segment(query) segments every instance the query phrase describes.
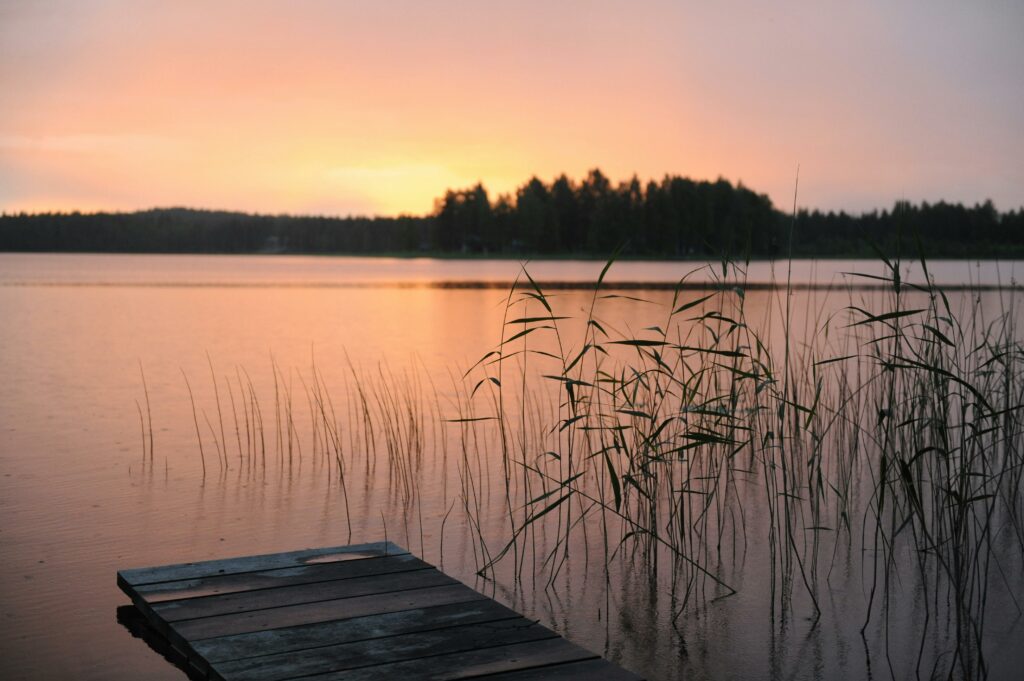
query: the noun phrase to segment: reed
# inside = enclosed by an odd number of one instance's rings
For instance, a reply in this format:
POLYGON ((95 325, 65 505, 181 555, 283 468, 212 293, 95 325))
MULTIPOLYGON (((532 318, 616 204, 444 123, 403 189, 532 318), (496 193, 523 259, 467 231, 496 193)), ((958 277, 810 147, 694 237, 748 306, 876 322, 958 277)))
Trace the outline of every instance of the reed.
MULTIPOLYGON (((146 421, 142 423, 143 433, 143 459, 148 458, 151 465, 153 460, 153 451, 154 444, 152 420, 152 413, 149 395, 148 385, 146 381, 145 374, 141 360, 140 359, 139 364, 140 377, 142 384, 145 404, 146 408, 146 421), (147 455, 146 436, 148 433, 148 453, 147 455)), ((142 422, 142 413, 141 406, 137 405, 139 410, 140 422, 142 422)))
POLYGON ((199 448, 203 477, 205 481, 206 472, 205 453, 203 448, 201 431, 199 426, 194 397, 187 376, 182 369, 182 375, 186 385, 188 392, 192 409, 193 419, 199 448))
MULTIPOLYGON (((866 293, 847 282, 824 294, 845 297, 846 307, 803 310, 795 322, 789 280, 755 307, 748 301, 745 263, 724 262, 714 265, 712 286, 697 291, 685 276, 666 300, 623 295, 604 286, 609 260, 583 306, 542 289, 525 270, 505 298, 498 345, 441 390, 424 369, 361 368, 349 359, 338 373, 344 388, 334 394, 314 358, 306 372, 281 369, 272 357, 273 418, 266 426, 256 388, 245 369, 235 368, 234 385, 225 377, 240 464, 252 476, 304 466, 327 473, 342 502, 347 537, 353 536, 353 513, 377 494, 387 495, 382 518, 429 552, 427 536, 436 536, 441 562, 461 545, 481 578, 556 591, 572 567, 602 573, 610 591, 618 587, 612 566, 625 562, 673 595, 675 617, 737 594, 752 546, 770 585, 764 599, 772 620, 784 623, 799 615, 818 622, 839 565, 856 565, 865 584, 862 637, 880 635, 892 676, 986 677, 986 633, 993 584, 1012 594, 1022 575, 1024 548, 1024 352, 1010 299, 993 312, 977 294, 958 297, 956 306, 934 282, 922 258, 923 281, 904 282, 902 261, 881 256, 884 275, 852 274, 884 289, 866 293), (912 668, 890 660, 889 638, 897 608, 922 608, 913 625, 920 642, 912 668), (925 642, 939 640, 947 648, 928 654, 925 642), (623 319, 649 319, 641 329, 630 328, 623 319), (268 437, 277 458, 265 456, 268 437), (441 512, 424 514, 424 503, 441 512)), ((216 378, 213 395, 219 422, 207 421, 223 465, 227 465, 227 441, 216 378)), ((205 461, 197 407, 186 376, 204 475, 205 461)), ((146 457, 146 421, 137 404, 146 457)))
POLYGON ((526 273, 522 292, 510 300, 506 339, 473 368, 472 393, 494 391, 501 432, 527 428, 521 412, 511 418, 504 404, 528 405, 527 396, 554 382, 561 397, 555 413, 534 416, 549 429, 546 450, 521 448, 512 460, 523 476, 505 474, 506 500, 522 515, 483 572, 512 555, 519 577, 540 527, 548 540, 540 563, 552 584, 571 553, 598 537, 606 557, 626 550, 655 573, 664 555, 685 603, 695 595, 717 599, 735 592, 714 566, 722 563, 724 547, 746 546, 743 478, 759 475, 764 495, 752 502, 767 510, 772 609, 787 617, 798 588, 817 619, 823 569, 827 578, 843 544, 871 559, 865 569, 870 579, 865 630, 881 603, 884 631, 888 630, 891 599, 913 565, 929 608, 920 627, 919 673, 985 677, 984 626, 990 584, 1021 568, 1021 472, 1024 466, 1022 350, 1010 306, 990 320, 975 296, 972 307, 955 311, 922 262, 924 283, 902 282, 900 261, 883 258, 888 275, 870 277, 888 286, 880 310, 851 302, 844 314, 823 319, 797 340, 790 322, 789 287, 781 289, 782 351, 774 353, 761 328, 746 316, 742 266, 725 263, 719 283, 708 293, 692 297, 681 282, 662 323, 636 331, 617 331, 595 313, 598 302, 623 296, 601 293, 601 277, 582 324, 559 311, 526 273), (953 647, 946 668, 920 669, 926 639, 946 619, 953 623, 953 647), (573 345, 562 327, 575 322, 581 338, 573 345), (513 384, 502 367, 514 361, 520 376, 513 384), (854 542, 858 522, 864 528, 859 544, 854 542), (543 367, 527 369, 526 357, 543 367))

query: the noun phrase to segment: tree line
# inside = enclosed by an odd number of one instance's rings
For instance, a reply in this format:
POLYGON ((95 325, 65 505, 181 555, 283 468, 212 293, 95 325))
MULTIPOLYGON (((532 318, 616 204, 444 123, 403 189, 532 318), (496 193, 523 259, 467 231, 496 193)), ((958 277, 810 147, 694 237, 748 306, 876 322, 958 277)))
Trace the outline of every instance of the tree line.
POLYGON ((975 205, 897 202, 892 209, 856 214, 799 210, 795 216, 777 210, 767 196, 721 179, 710 183, 672 175, 643 183, 636 177, 614 184, 597 168, 579 182, 562 175, 548 183, 533 177, 511 194, 491 197, 483 185, 448 191, 436 202, 433 213, 425 216, 369 217, 278 216, 175 208, 122 213, 21 213, 0 215, 0 251, 71 252, 425 254, 452 255, 605 257, 618 248, 623 256, 675 259, 685 258, 815 256, 871 256, 876 249, 917 254, 919 244, 928 257, 1024 256, 1024 208, 1001 213, 989 202, 975 205))

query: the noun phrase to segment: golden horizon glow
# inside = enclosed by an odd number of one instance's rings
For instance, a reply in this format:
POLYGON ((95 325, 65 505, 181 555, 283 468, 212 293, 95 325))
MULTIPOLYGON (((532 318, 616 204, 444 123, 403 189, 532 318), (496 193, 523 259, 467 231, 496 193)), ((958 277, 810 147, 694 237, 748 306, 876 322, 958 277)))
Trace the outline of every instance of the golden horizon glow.
POLYGON ((1024 205, 1024 125, 1017 114, 1024 104, 1018 73, 1024 70, 1024 53, 1010 28, 1024 13, 947 6, 922 14, 906 9, 836 7, 813 16, 786 2, 770 10, 742 1, 717 9, 665 1, 544 4, 532 1, 501 9, 453 0, 428 5, 398 1, 381 7, 311 0, 292 3, 173 3, 84 0, 17 4, 0 11, 0 81, 7 83, 0 112, 0 211, 62 210, 131 210, 167 206, 304 214, 425 214, 445 191, 483 182, 493 197, 513 190, 534 175, 548 181, 563 173, 577 180, 597 166, 615 182, 637 175, 644 181, 670 174, 741 182, 788 208, 797 164, 801 166, 800 205, 852 210, 889 206, 897 199, 977 202, 992 197, 1002 209, 1024 205))

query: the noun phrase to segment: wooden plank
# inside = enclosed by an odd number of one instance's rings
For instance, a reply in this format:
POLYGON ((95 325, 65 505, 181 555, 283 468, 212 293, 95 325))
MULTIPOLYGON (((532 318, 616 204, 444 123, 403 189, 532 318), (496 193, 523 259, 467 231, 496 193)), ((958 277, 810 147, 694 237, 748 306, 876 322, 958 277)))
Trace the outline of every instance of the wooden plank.
POLYGON ((322 674, 294 677, 294 681, 380 681, 384 679, 415 679, 419 681, 443 681, 472 678, 510 671, 541 668, 562 663, 598 658, 595 654, 559 638, 550 639, 473 650, 322 674))
POLYGON ((153 611, 170 623, 197 618, 205 618, 245 612, 376 594, 386 594, 420 588, 459 584, 455 580, 433 568, 420 570, 258 590, 246 592, 169 601, 153 605, 153 611))
POLYGON ((376 542, 342 547, 314 548, 299 551, 177 564, 166 566, 122 570, 118 572, 119 581, 131 586, 199 578, 208 576, 262 571, 279 568, 304 566, 309 564, 344 561, 403 554, 409 552, 391 542, 376 542))
POLYGON ((338 562, 316 563, 298 567, 289 567, 263 571, 232 574, 223 574, 184 580, 134 585, 135 592, 153 604, 171 600, 241 592, 282 586, 304 584, 378 574, 386 574, 433 567, 409 553, 395 556, 338 562))
POLYGON ((480 623, 520 617, 516 612, 494 601, 487 599, 352 618, 320 623, 273 629, 245 634, 193 641, 192 646, 196 653, 212 663, 270 654, 280 653, 387 636, 412 633, 461 625, 480 623))
POLYGON ((595 677, 612 681, 636 681, 636 677, 449 577, 389 541, 348 547, 335 547, 120 571, 117 584, 131 597, 141 615, 184 657, 184 667, 221 681, 282 681, 289 679, 353 681, 390 678, 467 679, 484 676, 500 681, 578 681, 595 677))
POLYGON ((329 646, 303 651, 263 656, 217 664, 216 671, 227 681, 280 681, 298 676, 335 672, 447 654, 547 639, 557 639, 557 634, 544 627, 523 618, 380 638, 329 646))
POLYGON ((531 669, 501 673, 486 677, 488 681, 642 681, 642 677, 636 675, 603 659, 594 659, 578 662, 573 662, 531 669))
POLYGON ((381 594, 260 610, 244 613, 189 620, 173 624, 171 629, 187 641, 252 632, 268 629, 335 620, 341 617, 356 617, 444 604, 477 600, 487 598, 461 583, 448 586, 432 587, 388 594, 381 594))

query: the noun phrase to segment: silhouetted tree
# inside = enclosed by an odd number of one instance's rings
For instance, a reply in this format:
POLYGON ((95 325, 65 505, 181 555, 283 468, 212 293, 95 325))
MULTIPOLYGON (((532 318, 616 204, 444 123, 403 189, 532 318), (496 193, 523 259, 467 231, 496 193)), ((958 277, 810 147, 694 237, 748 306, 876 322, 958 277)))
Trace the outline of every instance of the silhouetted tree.
MULTIPOLYGON (((643 185, 636 176, 615 186, 599 169, 592 169, 579 184, 562 174, 549 185, 536 177, 492 203, 483 184, 448 191, 436 203, 432 216, 385 218, 377 217, 271 216, 175 208, 123 213, 21 213, 0 215, 0 251, 52 251, 250 253, 257 252, 362 253, 404 252, 579 255, 603 257, 622 244, 626 255, 662 258, 776 256, 789 253, 791 217, 774 209, 768 197, 722 179, 707 183, 670 175, 643 185)), ((887 252, 916 258, 916 243, 921 243, 927 257, 1024 256, 1024 208, 1000 214, 991 201, 969 206, 944 202, 914 204, 901 200, 890 209, 859 214, 799 210, 793 228, 792 249, 795 256, 874 256, 873 244, 887 252)))

